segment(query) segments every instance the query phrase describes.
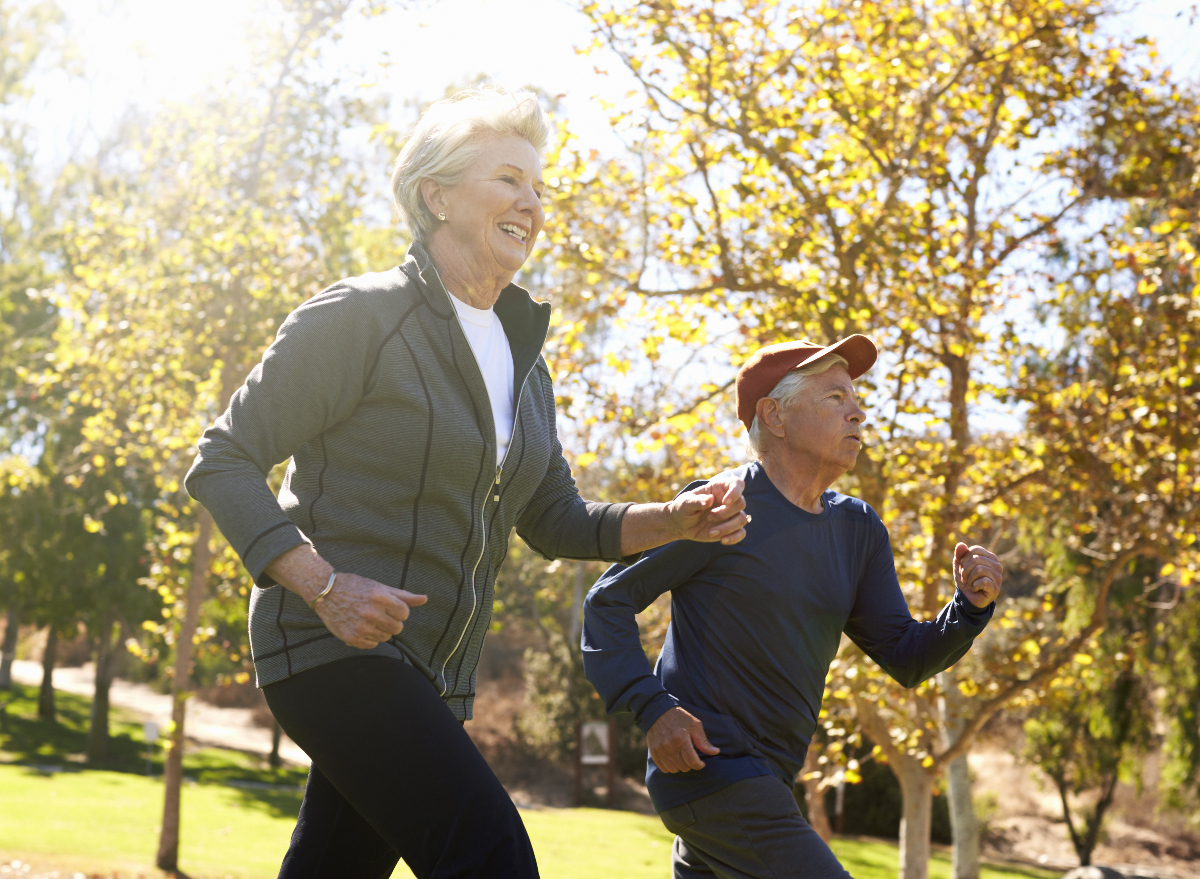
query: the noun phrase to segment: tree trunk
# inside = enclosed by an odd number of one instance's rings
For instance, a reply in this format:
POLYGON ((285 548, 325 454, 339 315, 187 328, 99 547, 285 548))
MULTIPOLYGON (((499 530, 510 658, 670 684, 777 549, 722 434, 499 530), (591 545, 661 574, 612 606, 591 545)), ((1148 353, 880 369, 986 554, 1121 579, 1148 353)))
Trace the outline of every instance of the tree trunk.
POLYGON ((810 825, 824 841, 828 841, 832 836, 832 831, 825 808, 823 793, 820 789, 821 776, 817 773, 818 765, 817 760, 820 754, 820 747, 810 746, 801 775, 806 795, 808 810, 808 820, 810 825))
POLYGON ((56 722, 55 696, 52 681, 53 671, 56 659, 58 636, 55 628, 52 624, 48 629, 48 634, 43 656, 43 677, 39 694, 38 709, 38 718, 52 723, 56 722))
POLYGON ((585 590, 585 562, 577 562, 575 566, 575 580, 569 628, 569 646, 578 651, 579 648, 582 630, 582 609, 585 590))
POLYGON ((932 797, 935 774, 917 758, 900 750, 892 743, 887 724, 871 702, 856 697, 855 704, 858 721, 871 740, 883 750, 892 771, 900 784, 902 795, 902 811, 899 852, 900 870, 897 879, 927 879, 929 858, 931 854, 932 797))
POLYGON ((907 757, 900 761, 893 761, 893 769, 900 783, 903 801, 899 848, 900 870, 898 879, 927 879, 930 855, 933 779, 925 768, 915 759, 907 757))
POLYGON ((212 555, 210 544, 214 522, 207 510, 201 507, 198 519, 197 534, 193 543, 190 579, 186 600, 185 616, 177 639, 172 690, 173 703, 171 732, 166 744, 167 751, 164 763, 164 802, 161 835, 156 864, 161 870, 177 872, 180 822, 180 803, 183 769, 184 732, 187 700, 191 694, 189 687, 194 646, 193 642, 207 585, 207 576, 212 555))
POLYGON ((965 754, 951 761, 947 770, 949 808, 953 838, 952 857, 952 879, 980 879, 980 844, 981 826, 974 809, 968 759, 965 754))
POLYGON ((107 757, 109 742, 109 728, 110 688, 117 671, 124 631, 122 626, 107 618, 102 621, 96 648, 94 694, 90 715, 86 754, 88 763, 99 763, 107 757))
MULTIPOLYGON (((948 802, 952 832, 952 879, 980 879, 980 839, 982 828, 974 809, 972 785, 967 754, 965 753, 950 762, 947 767, 948 802)), ((943 746, 947 750, 957 743, 963 732, 962 714, 965 700, 957 686, 954 668, 941 672, 940 681, 943 695, 940 706, 942 716, 943 746)))
POLYGON ((19 626, 19 616, 16 610, 9 608, 7 615, 7 621, 3 643, 0 647, 0 690, 8 690, 12 688, 12 666, 15 656, 19 626))

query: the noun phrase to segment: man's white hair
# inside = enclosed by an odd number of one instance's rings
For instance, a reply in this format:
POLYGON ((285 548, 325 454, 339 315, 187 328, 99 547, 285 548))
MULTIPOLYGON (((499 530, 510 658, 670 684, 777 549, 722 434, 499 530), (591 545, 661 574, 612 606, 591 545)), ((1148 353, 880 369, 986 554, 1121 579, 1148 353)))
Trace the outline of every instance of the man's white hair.
MULTIPOLYGON (((849 366, 848 361, 838 354, 830 354, 814 362, 788 372, 780 379, 772 390, 765 398, 773 399, 779 402, 781 408, 787 408, 811 381, 814 376, 824 373, 836 365, 849 366)), ((756 414, 749 429, 748 444, 753 455, 757 458, 761 456, 764 437, 760 422, 756 414)))
POLYGON ((515 134, 527 140, 541 157, 549 140, 551 124, 535 95, 525 89, 509 90, 500 85, 466 89, 431 105, 422 116, 397 158, 391 180, 393 199, 398 212, 417 241, 426 242, 438 222, 428 208, 421 192, 421 182, 427 178, 445 187, 459 183, 490 138, 515 134))

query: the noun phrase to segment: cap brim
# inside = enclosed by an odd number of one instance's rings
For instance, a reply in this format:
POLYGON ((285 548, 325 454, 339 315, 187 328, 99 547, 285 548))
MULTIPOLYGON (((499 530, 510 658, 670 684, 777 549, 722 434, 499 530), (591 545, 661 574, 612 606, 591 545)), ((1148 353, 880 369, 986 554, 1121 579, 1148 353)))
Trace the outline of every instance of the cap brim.
POLYGON ((850 378, 854 380, 867 372, 876 362, 878 354, 875 344, 866 335, 854 334, 812 354, 791 369, 796 369, 815 362, 831 354, 837 354, 847 360, 850 378))

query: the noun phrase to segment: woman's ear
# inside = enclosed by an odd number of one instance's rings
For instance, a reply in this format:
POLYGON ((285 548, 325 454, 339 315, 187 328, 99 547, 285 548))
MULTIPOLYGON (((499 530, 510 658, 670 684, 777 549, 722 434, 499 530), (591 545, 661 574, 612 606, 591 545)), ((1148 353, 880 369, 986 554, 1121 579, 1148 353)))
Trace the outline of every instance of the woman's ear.
POLYGON ((435 216, 446 211, 446 196, 447 192, 445 187, 426 177, 420 184, 421 193, 427 209, 435 216))
POLYGON ((778 400, 768 397, 763 397, 756 403, 756 414, 760 423, 767 431, 776 436, 782 438, 784 434, 782 414, 782 407, 778 400))

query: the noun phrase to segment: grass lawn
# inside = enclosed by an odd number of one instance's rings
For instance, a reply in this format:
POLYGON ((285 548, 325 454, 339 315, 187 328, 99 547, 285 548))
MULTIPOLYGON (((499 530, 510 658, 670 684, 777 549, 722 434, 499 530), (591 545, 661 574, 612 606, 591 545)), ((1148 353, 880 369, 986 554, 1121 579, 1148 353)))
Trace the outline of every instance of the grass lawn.
MULTIPOLYGON (((0 765, 0 858, 53 864, 58 870, 151 875, 161 810, 162 782, 132 774, 98 770, 66 771, 48 775, 22 766, 0 765)), ((181 868, 192 877, 268 879, 275 876, 299 807, 299 792, 244 789, 205 783, 184 787, 181 868)), ((671 837, 656 818, 630 813, 591 809, 566 810, 546 809, 523 812, 545 879, 668 878, 671 837)), ((832 847, 856 879, 890 879, 896 875, 897 846, 888 842, 838 839, 832 847)), ((987 866, 982 873, 983 879, 1052 878, 1052 872, 987 866)), ((930 869, 931 879, 950 879, 949 856, 938 852, 930 869)), ((393 877, 412 877, 402 864, 393 877)))
MULTIPOLYGON (((36 720, 34 688, 19 688, 8 696, 8 710, 0 730, 0 864, 19 859, 49 871, 161 876, 152 866, 157 845, 163 794, 161 779, 146 777, 141 725, 134 718, 115 712, 112 755, 102 769, 80 766, 88 711, 88 700, 59 693, 60 723, 54 726, 36 720)), ((297 786, 304 778, 300 770, 272 770, 252 756, 210 748, 185 756, 185 775, 197 781, 184 786, 180 868, 195 879, 274 879, 302 798, 299 791, 231 786, 239 781, 297 786)), ((592 809, 523 811, 544 879, 667 879, 672 837, 656 818, 631 813, 592 809)), ((884 841, 840 839, 833 842, 834 850, 856 879, 891 879, 897 875, 897 846, 884 841)), ((1036 870, 984 867, 982 879, 1049 879, 1057 874, 1036 870)), ((950 879, 949 857, 938 852, 930 868, 931 879, 950 879)), ((392 876, 411 879, 411 874, 402 864, 392 876)))
MULTIPOLYGON (((83 766, 91 700, 56 690, 56 724, 37 719, 37 688, 15 684, 10 692, 0 692, 0 702, 6 702, 5 713, 0 718, 0 762, 76 768, 83 766)), ((204 749, 185 752, 184 771, 186 776, 203 783, 235 780, 300 787, 305 783, 306 771, 298 767, 271 768, 260 757, 224 749, 204 749)), ((110 743, 107 759, 88 768, 142 774, 147 772, 147 750, 143 737, 143 722, 131 713, 115 707, 110 712, 110 743)), ((151 774, 162 776, 161 742, 153 750, 150 766, 151 774)))

